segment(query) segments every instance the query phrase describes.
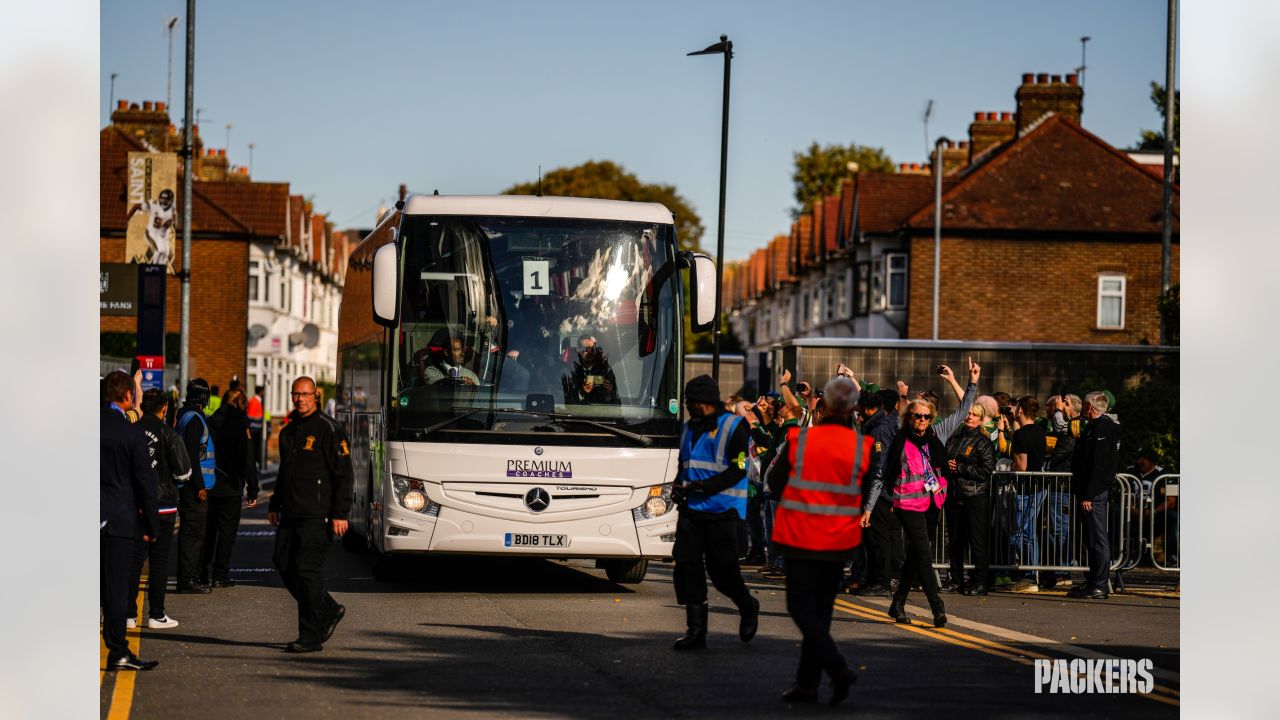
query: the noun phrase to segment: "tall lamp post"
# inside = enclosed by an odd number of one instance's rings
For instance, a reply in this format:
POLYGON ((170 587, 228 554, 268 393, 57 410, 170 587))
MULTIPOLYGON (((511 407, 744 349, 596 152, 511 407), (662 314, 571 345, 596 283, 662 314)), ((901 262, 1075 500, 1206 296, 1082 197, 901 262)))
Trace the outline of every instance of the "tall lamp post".
POLYGON ((717 237, 715 302, 715 319, 713 329, 713 346, 712 377, 718 381, 719 373, 722 297, 722 285, 727 166, 727 147, 729 112, 730 72, 733 53, 733 45, 726 35, 721 35, 719 42, 699 51, 687 53, 687 56, 720 54, 724 55, 724 69, 719 198, 717 237))
POLYGON ((941 205, 943 166, 942 157, 942 149, 946 143, 950 142, 946 136, 941 136, 935 141, 934 156, 935 194, 934 246, 933 291, 932 318, 932 339, 936 342, 939 338, 940 260, 941 236, 941 205))

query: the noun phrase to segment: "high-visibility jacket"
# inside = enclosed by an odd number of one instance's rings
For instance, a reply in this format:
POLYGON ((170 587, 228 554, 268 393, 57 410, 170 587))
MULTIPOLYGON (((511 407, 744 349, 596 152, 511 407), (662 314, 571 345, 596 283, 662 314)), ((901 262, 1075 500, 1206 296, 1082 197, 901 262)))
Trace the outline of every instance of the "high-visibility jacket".
MULTIPOLYGON (((729 460, 726 456, 728 440, 742 418, 732 413, 722 413, 717 420, 716 431, 700 434, 695 443, 689 430, 685 428, 682 436, 679 457, 681 478, 683 482, 707 480, 729 469, 729 460)), ((689 509, 709 513, 720 513, 734 509, 743 520, 747 517, 748 481, 745 472, 740 482, 720 492, 711 494, 700 492, 690 493, 687 505, 689 509)))
POLYGON ((836 423, 806 428, 792 428, 787 435, 787 450, 792 470, 775 513, 772 539, 783 545, 804 550, 831 552, 847 550, 860 544, 862 504, 861 478, 867 471, 872 453, 873 438, 836 423))
POLYGON ((199 465, 204 489, 210 489, 216 484, 216 464, 215 443, 205 419, 198 410, 189 410, 180 417, 176 429, 179 434, 186 438, 186 428, 192 419, 198 420, 201 427, 201 436, 198 446, 201 451, 197 454, 189 453, 191 462, 199 465))
POLYGON ((255 395, 249 400, 246 412, 248 420, 249 427, 251 431, 261 431, 263 427, 264 415, 263 404, 261 398, 257 395, 255 395))
POLYGON ((946 458, 926 458, 920 448, 911 442, 904 442, 901 459, 901 471, 892 496, 893 508, 917 512, 924 512, 929 508, 931 500, 939 508, 943 507, 946 495, 947 483, 945 476, 931 465, 935 464, 940 465, 946 458), (931 478, 936 481, 940 488, 939 492, 933 493, 926 489, 926 481, 931 478))

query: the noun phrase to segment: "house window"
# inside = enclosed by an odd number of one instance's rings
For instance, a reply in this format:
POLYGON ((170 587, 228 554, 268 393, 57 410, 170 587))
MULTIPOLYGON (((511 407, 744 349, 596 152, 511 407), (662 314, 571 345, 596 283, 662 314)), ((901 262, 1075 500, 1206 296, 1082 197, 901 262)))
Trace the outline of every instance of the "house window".
POLYGON ((905 309, 907 305, 907 274, 908 266, 907 255, 899 253, 886 254, 886 266, 887 288, 886 309, 905 309))
POLYGON ((849 274, 847 270, 839 273, 836 282, 836 316, 842 320, 848 318, 848 309, 849 305, 847 293, 848 293, 848 280, 849 274))
POLYGON ((870 309, 870 296, 871 292, 870 281, 870 262, 859 262, 857 265, 856 304, 856 314, 860 316, 864 316, 868 314, 870 309))
POLYGON ((260 299, 261 267, 260 261, 252 260, 249 263, 249 301, 257 301, 260 299))
POLYGON ((1103 275, 1098 277, 1097 324, 1098 329, 1124 329, 1124 322, 1126 277, 1117 275, 1103 275))

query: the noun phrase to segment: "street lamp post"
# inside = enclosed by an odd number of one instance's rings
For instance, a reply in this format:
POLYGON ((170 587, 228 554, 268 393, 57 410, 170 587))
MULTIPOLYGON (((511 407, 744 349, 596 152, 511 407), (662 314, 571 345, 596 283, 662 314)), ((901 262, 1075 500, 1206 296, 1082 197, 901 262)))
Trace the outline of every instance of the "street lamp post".
POLYGON ((724 70, 722 118, 719 201, 717 236, 715 303, 715 319, 713 329, 713 346, 712 377, 718 381, 719 373, 722 297, 722 284, 727 170, 727 147, 729 112, 730 73, 733 50, 733 45, 726 35, 720 35, 720 42, 712 45, 700 51, 690 52, 686 56, 720 54, 724 55, 724 70))
POLYGON ((932 339, 937 342, 939 335, 940 261, 941 237, 941 206, 943 166, 942 157, 942 149, 946 143, 950 142, 946 136, 941 136, 935 141, 934 155, 935 193, 934 249, 933 288, 932 321, 932 339))
POLYGON ((183 181, 182 260, 181 272, 180 379, 179 390, 184 393, 187 382, 191 379, 190 345, 191 249, 192 232, 193 180, 193 130, 194 88, 195 0, 187 0, 186 27, 186 55, 184 112, 183 181))

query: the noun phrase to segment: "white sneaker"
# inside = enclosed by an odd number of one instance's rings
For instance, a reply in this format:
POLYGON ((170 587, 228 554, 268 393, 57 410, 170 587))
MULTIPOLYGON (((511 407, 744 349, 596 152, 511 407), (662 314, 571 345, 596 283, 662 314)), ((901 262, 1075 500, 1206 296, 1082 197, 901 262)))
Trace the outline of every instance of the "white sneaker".
POLYGON ((137 629, 137 622, 135 618, 129 617, 126 622, 127 629, 137 629))
POLYGON ((153 629, 164 629, 177 627, 179 622, 170 618, 166 615, 161 618, 148 618, 148 628, 153 629))

